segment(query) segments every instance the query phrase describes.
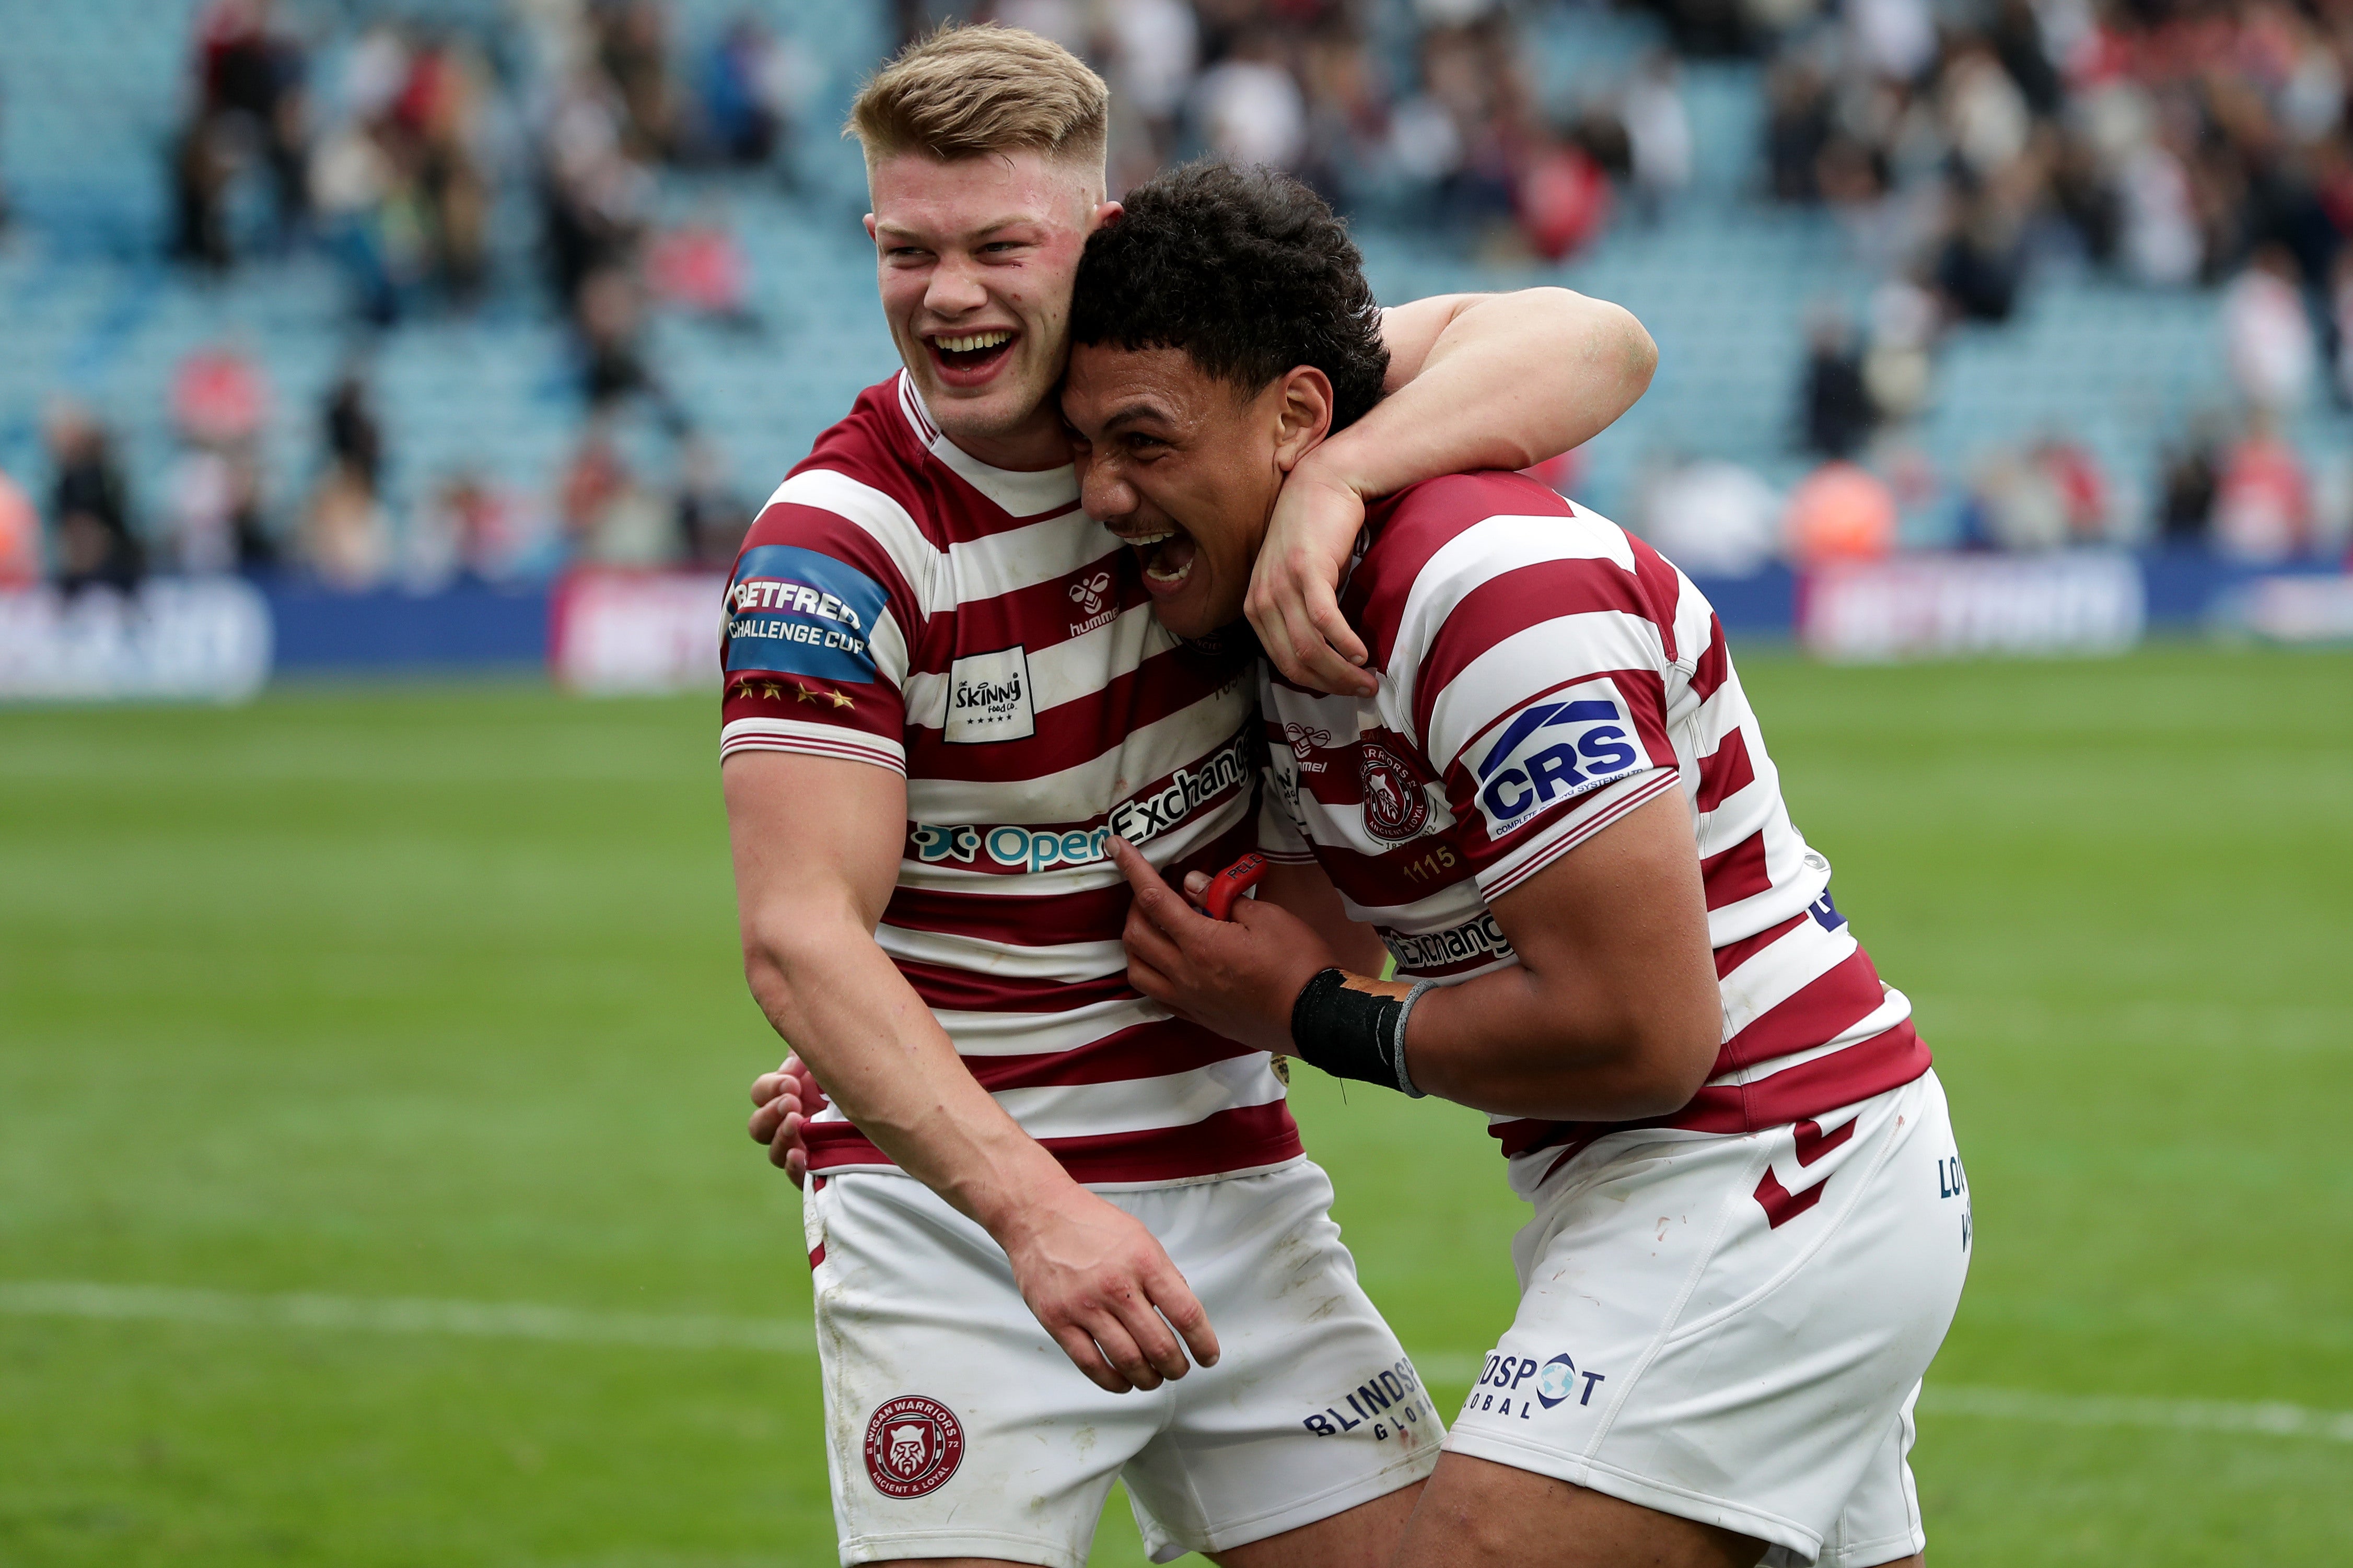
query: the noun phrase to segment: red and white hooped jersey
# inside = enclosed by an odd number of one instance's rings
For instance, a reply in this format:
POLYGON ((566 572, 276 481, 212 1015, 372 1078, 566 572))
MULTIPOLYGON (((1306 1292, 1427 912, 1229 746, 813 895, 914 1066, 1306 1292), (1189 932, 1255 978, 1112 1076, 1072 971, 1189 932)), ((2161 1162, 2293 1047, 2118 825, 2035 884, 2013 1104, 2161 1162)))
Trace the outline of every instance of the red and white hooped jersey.
MULTIPOLYGON (((1271 784, 1261 811, 1261 847, 1272 859, 1321 861, 1344 896, 1349 915, 1377 927, 1405 976, 1453 983, 1518 962, 1489 904, 1648 800, 1679 788, 1694 815, 1724 1015, 1723 1047, 1707 1084, 1683 1110, 1648 1125, 1744 1133, 1834 1110, 1915 1079, 1930 1066, 1903 994, 1886 986, 1829 898, 1830 864, 1798 835, 1711 605, 1675 567, 1608 521, 1517 475, 1477 472, 1417 485, 1375 506, 1339 603, 1369 647, 1380 688, 1372 699, 1335 698, 1262 676, 1271 784)), ((1557 1163, 1618 1125, 1495 1119, 1491 1129, 1512 1161, 1514 1187, 1529 1193, 1557 1163)))
MULTIPOLYGON (((1269 1057, 1174 1017, 1128 986, 1121 935, 1131 897, 1104 847, 1116 832, 1165 870, 1219 869, 1252 847, 1259 758, 1252 673, 1256 645, 1180 642, 1155 620, 1133 552, 1081 512, 1071 469, 1020 474, 983 466, 942 437, 902 374, 867 391, 769 499, 745 542, 728 587, 722 755, 766 749, 857 761, 904 773, 909 820, 897 888, 875 936, 948 1033, 976 1079, 1083 1183, 1145 1186, 1265 1169, 1300 1156, 1300 1142, 1269 1057)), ((835 1110, 809 1124, 810 1167, 819 1172, 892 1168, 888 1158, 835 1110)))

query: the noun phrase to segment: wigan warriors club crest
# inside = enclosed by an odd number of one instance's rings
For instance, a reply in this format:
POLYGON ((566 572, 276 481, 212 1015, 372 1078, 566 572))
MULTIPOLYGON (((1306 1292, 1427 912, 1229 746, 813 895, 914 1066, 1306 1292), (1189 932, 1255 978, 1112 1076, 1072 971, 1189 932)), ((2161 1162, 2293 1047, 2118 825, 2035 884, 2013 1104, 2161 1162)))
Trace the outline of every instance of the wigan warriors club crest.
POLYGON ((1388 747, 1370 741, 1362 743, 1360 766, 1365 823, 1369 834, 1384 842, 1396 843, 1412 838, 1422 833, 1431 815, 1421 780, 1408 764, 1388 747))
POLYGON ((959 1467, 965 1446, 959 1421, 947 1406, 921 1395, 903 1395, 885 1403, 875 1411, 867 1426, 864 1447, 865 1465, 875 1489, 887 1497, 904 1500, 925 1496, 944 1485, 959 1467))

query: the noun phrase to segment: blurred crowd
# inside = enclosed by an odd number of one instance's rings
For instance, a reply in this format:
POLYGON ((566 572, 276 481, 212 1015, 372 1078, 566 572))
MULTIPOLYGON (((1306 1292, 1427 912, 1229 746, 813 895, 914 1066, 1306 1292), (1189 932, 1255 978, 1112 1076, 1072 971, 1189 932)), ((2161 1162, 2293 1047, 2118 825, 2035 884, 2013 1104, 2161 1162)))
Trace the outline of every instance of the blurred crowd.
POLYGON ((1744 464, 1716 458, 1654 460, 1640 481, 1623 521, 1684 569, 1699 575, 1745 577, 1777 561, 1799 567, 1882 559, 1923 542, 1965 551, 2035 553, 2085 547, 2145 546, 2189 550, 2249 567, 2337 559, 2353 570, 2353 476, 2343 466, 2316 474, 2272 422, 2255 415, 2239 423, 2206 415, 2166 452, 2153 497, 2111 475, 2086 444, 2059 432, 1982 453, 1956 484, 1947 484, 1915 449, 1873 459, 1829 458, 1783 492, 1744 464))
MULTIPOLYGON (((653 235, 655 176, 664 167, 771 169, 790 184, 791 131, 809 86, 807 62, 791 42, 753 14, 732 21, 695 50, 682 48, 659 0, 534 0, 474 24, 403 22, 395 10, 320 47, 293 26, 269 0, 211 0, 198 16, 186 121, 174 145, 174 255, 206 268, 229 268, 242 247, 280 250, 307 237, 327 245, 350 268, 358 313, 382 326, 425 303, 470 303, 486 284, 492 228, 501 214, 537 208, 539 247, 554 296, 576 315, 600 273, 638 276, 653 235), (238 226, 236 195, 259 184, 268 190, 268 222, 238 226)), ((724 258, 673 256, 656 281, 676 282, 709 310, 740 309, 724 258)))
POLYGON ((497 584, 542 580, 573 563, 640 568, 687 565, 723 570, 731 562, 752 519, 714 447, 692 430, 674 431, 676 451, 665 464, 632 458, 612 423, 590 417, 548 495, 534 494, 480 467, 447 473, 396 521, 384 497, 385 440, 363 368, 350 365, 331 384, 314 414, 320 464, 311 485, 285 509, 271 508, 261 459, 262 436, 273 415, 271 392, 259 367, 234 349, 213 345, 188 355, 172 379, 170 413, 180 450, 143 509, 138 508, 111 432, 83 406, 64 399, 52 404, 43 428, 51 477, 45 507, 0 473, 0 586, 41 576, 40 513, 51 520, 47 574, 69 593, 100 585, 129 591, 149 574, 290 575, 332 589, 432 591, 460 580, 497 584))
POLYGON ((55 570, 66 584, 131 582, 142 570, 297 572, 340 588, 542 575, 575 559, 640 565, 727 562, 747 520, 712 447, 684 418, 643 346, 649 307, 665 303, 731 325, 756 329, 742 246, 716 212, 664 224, 656 209, 667 170, 754 170, 793 187, 793 131, 811 84, 809 61, 768 22, 746 13, 690 48, 658 0, 536 0, 470 23, 406 21, 396 11, 325 37, 269 0, 210 0, 195 25, 185 119, 171 147, 174 257, 213 274, 311 244, 332 255, 348 281, 357 347, 318 412, 320 468, 302 491, 270 506, 259 450, 270 404, 263 368, 227 346, 199 351, 175 371, 171 409, 181 452, 141 527, 106 433, 84 409, 60 404, 47 418, 55 570), (529 495, 473 469, 434 477, 397 524, 385 500, 385 441, 367 394, 367 338, 424 314, 475 309, 494 284, 543 290, 568 330, 581 416, 578 441, 548 494, 529 495), (657 429, 666 450, 628 460, 620 429, 633 421, 657 429), (501 258, 537 258, 532 278, 495 279, 501 258))
POLYGON ((1765 161, 1777 199, 1827 204, 1883 269, 1932 289, 1953 314, 1984 321, 2006 319, 2036 253, 2069 252, 2150 285, 2220 281, 2257 258, 2316 293, 2346 284, 2346 237, 2353 228, 2353 132, 2347 121, 2347 82, 2353 74, 2353 3, 2322 0, 1987 0, 1966 24, 1926 0, 1848 0, 1838 16, 1812 16, 1813 0, 1766 0, 1787 12, 1770 47, 1765 161))
POLYGON ((2284 433, 2307 408, 2353 405, 2353 0, 1988 0, 1973 11, 1912 0, 1664 1, 1678 36, 1695 49, 1761 52, 1769 61, 1762 171, 1774 200, 1827 207, 1881 281, 1859 320, 1825 307, 1811 319, 1794 425, 1801 446, 1833 464, 1862 459, 1901 512, 1921 487, 1905 430, 1931 399, 1939 349, 1962 324, 2008 321, 2042 267, 2096 268, 2153 289, 2222 284, 2221 343, 2238 403, 2180 431, 2148 498, 2105 475, 2085 447, 2059 433, 1982 458, 1964 479, 1954 542, 2013 550, 2156 537, 2254 560, 2281 560, 2342 544, 2346 507, 2284 433))
MULTIPOLYGON (((2353 510, 2288 437, 2308 410, 2353 398, 2353 0, 1628 0, 1667 43, 1567 90, 1535 46, 1567 0, 893 0, 892 24, 908 37, 953 15, 1030 27, 1086 55, 1113 85, 1113 187, 1201 152, 1291 169, 1363 219, 1449 236, 1490 260, 1567 258, 1620 223, 1670 216, 1693 181, 1696 153, 1683 61, 1720 56, 1757 59, 1766 78, 1748 200, 1827 210, 1878 283, 1859 312, 1822 303, 1808 318, 1790 437, 1821 467, 1786 492, 1727 462, 1656 463, 1623 509, 1702 571, 1882 552, 1922 536, 1965 548, 2022 550, 2158 539, 2268 561, 2336 548, 2353 510), (2181 429, 2158 473, 2116 475, 2061 428, 1936 474, 1915 437, 1954 333, 2011 318, 2041 269, 2101 269, 2145 288, 2221 287, 2224 353, 2239 401, 2181 429)), ((38 496, 0 479, 0 575, 22 572, 28 513, 40 556, 68 583, 129 582, 143 570, 295 572, 339 587, 533 577, 581 560, 639 565, 727 560, 746 518, 716 447, 690 424, 647 345, 649 311, 667 308, 757 332, 749 260, 715 198, 681 218, 680 175, 720 169, 796 188, 795 126, 817 130, 816 65, 760 15, 689 37, 661 0, 517 0, 459 23, 362 5, 352 22, 257 0, 208 0, 193 34, 184 120, 170 146, 174 254, 201 274, 309 246, 332 254, 348 282, 354 336, 346 368, 312 409, 275 412, 265 368, 227 344, 200 350, 175 369, 169 396, 179 452, 155 495, 132 499, 109 434, 86 410, 60 404, 46 422, 53 482, 38 496), (579 421, 569 455, 538 494, 490 469, 406 476, 396 520, 385 481, 398 445, 371 401, 371 342, 406 321, 534 296, 565 326, 579 421), (272 484, 260 455, 269 421, 291 416, 316 429, 315 466, 272 484)))
POLYGON ((1656 50, 1610 92, 1574 105, 1546 102, 1533 74, 1519 10, 1498 0, 1420 0, 1393 7, 1362 0, 983 0, 979 15, 1050 36, 1094 62, 1113 86, 1112 185, 1124 189, 1175 159, 1203 153, 1284 168, 1314 185, 1345 211, 1467 235, 1484 256, 1559 260, 1605 232, 1624 193, 1648 210, 1689 182, 1694 147, 1672 53, 1656 50))

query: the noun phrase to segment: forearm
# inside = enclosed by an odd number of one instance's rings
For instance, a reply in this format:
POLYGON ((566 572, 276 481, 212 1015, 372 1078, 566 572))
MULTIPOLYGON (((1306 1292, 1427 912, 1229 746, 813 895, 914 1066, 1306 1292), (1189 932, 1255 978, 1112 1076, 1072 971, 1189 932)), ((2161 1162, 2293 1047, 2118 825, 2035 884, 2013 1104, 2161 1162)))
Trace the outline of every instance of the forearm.
POLYGON ((1303 466, 1369 498, 1442 475, 1479 468, 1520 469, 1581 445, 1620 416, 1646 390, 1656 362, 1656 347, 1639 321, 1620 307, 1559 289, 1464 299, 1417 360, 1409 343, 1400 346, 1390 392, 1366 416, 1313 452, 1303 466))
POLYGON ((1050 1188, 1074 1184, 1057 1161, 1024 1131, 972 1076, 934 1016, 867 930, 851 916, 818 922, 803 908, 787 941, 746 942, 747 978, 763 1010, 852 1123, 897 1163, 1002 1240, 1026 1207, 1050 1188))
POLYGON ((1598 987, 1578 984, 1572 976, 1540 977, 1521 966, 1426 994, 1411 1013, 1406 1040, 1407 1060, 1416 1085, 1425 1092, 1496 1114, 1560 1121, 1625 1121, 1665 1114, 1689 1100, 1686 1089, 1662 1087, 1658 1043, 1651 1022, 1598 987))
MULTIPOLYGON (((1407 1015, 1405 1047, 1407 1073, 1419 1091, 1502 1115, 1560 1121, 1629 1121, 1665 1113, 1687 1102, 1698 1081, 1662 1068, 1679 1053, 1676 1045, 1638 1005, 1620 1005, 1607 989, 1556 975, 1550 981, 1516 966, 1424 994, 1407 1015)), ((1338 983, 1319 979, 1293 1001, 1290 1021, 1299 1057, 1328 1072, 1403 1088, 1395 1060, 1395 1028, 1411 984, 1344 972, 1338 983)))

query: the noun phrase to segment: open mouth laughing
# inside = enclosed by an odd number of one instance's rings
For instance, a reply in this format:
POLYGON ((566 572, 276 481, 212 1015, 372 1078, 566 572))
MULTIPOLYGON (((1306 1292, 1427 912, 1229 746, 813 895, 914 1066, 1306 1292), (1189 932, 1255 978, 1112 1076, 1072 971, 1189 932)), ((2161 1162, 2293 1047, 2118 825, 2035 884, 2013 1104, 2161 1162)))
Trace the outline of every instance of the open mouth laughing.
POLYGON ((934 333, 925 338, 934 367, 944 383, 952 386, 971 386, 985 384, 1009 357, 1018 333, 1008 328, 987 328, 955 333, 934 333))
POLYGON ((1121 531, 1119 537, 1138 553, 1143 568, 1142 574, 1147 591, 1156 598, 1166 598, 1179 592, 1188 579, 1198 555, 1198 544, 1191 536, 1172 524, 1161 523, 1129 531, 1121 531))

